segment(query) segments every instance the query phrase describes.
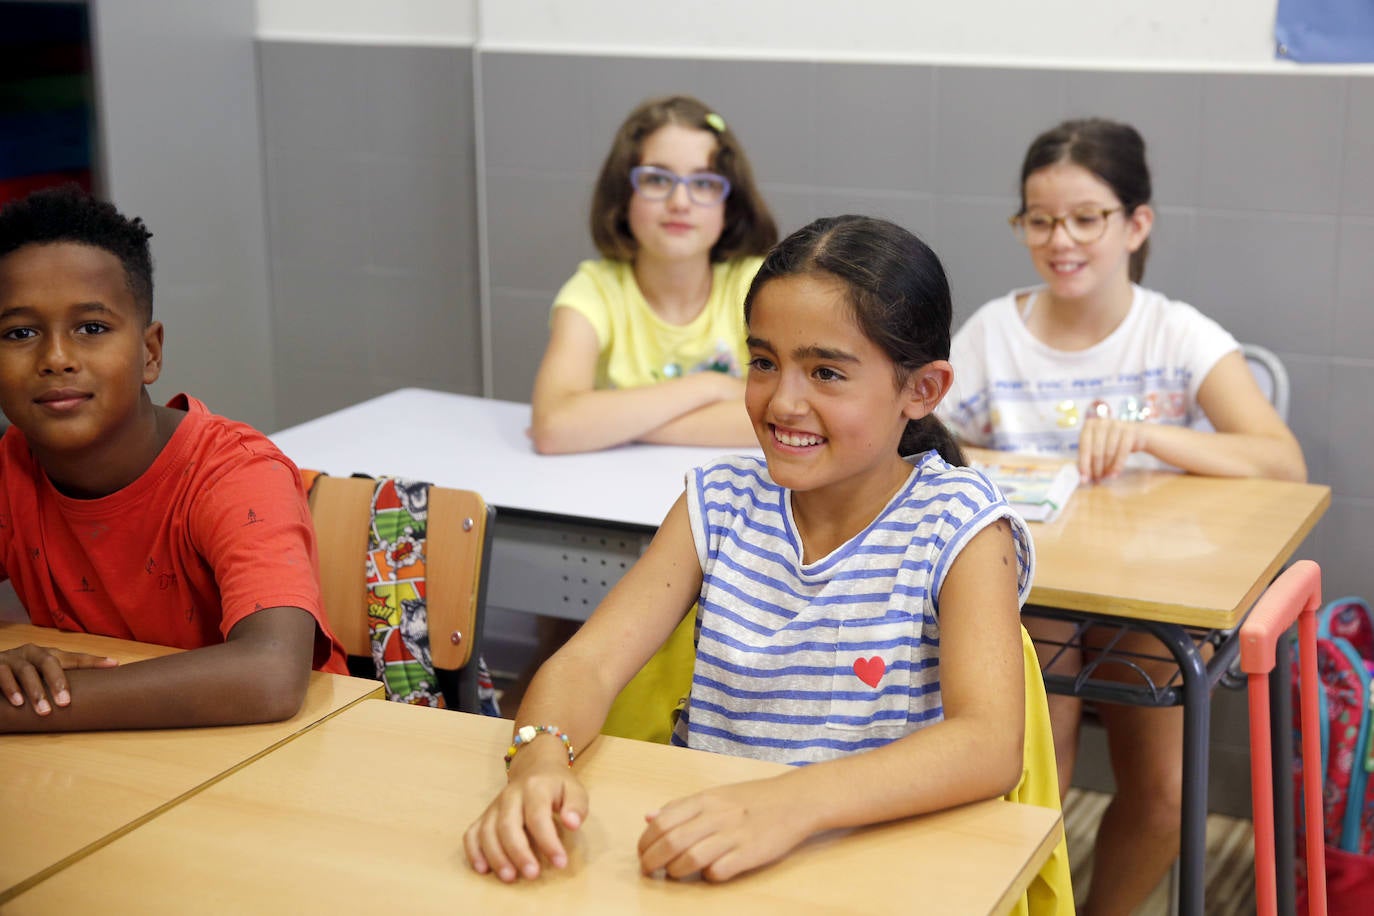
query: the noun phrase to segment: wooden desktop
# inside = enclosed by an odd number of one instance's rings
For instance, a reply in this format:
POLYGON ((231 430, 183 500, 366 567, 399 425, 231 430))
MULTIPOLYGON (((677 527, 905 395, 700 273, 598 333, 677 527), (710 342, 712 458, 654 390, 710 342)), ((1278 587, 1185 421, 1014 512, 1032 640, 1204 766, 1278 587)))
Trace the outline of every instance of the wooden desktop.
POLYGON ((604 736, 580 754, 576 766, 591 795, 589 819, 570 841, 570 867, 511 885, 470 870, 462 849, 462 834, 505 782, 501 755, 510 737, 510 721, 378 701, 358 704, 79 860, 9 902, 5 912, 19 914, 134 908, 143 913, 179 913, 185 910, 374 913, 401 906, 417 911, 654 913, 872 911, 906 908, 941 914, 1002 914, 1019 897, 1052 851, 1062 832, 1058 811, 994 800, 878 826, 814 838, 779 863, 721 885, 642 876, 635 847, 646 813, 675 797, 717 784, 766 777, 785 769, 780 765, 604 736))
MULTIPOLYGON (((348 706, 381 693, 377 682, 314 672, 301 710, 293 718, 277 723, 219 728, 17 735, 0 737, 0 822, 8 826, 0 846, 0 904, 54 872, 173 806, 216 780, 299 735, 348 706)), ((165 647, 0 621, 0 651, 28 643, 113 657, 126 664, 178 651, 165 647)))

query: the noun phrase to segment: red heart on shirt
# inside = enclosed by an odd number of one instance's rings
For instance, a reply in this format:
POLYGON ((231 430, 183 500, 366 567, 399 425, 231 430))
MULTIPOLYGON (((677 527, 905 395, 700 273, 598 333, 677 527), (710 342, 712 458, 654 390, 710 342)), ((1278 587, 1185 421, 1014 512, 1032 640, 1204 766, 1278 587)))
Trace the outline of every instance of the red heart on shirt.
POLYGON ((875 656, 869 659, 859 658, 853 664, 854 673, 865 683, 871 687, 877 687, 886 669, 885 661, 881 657, 875 656))

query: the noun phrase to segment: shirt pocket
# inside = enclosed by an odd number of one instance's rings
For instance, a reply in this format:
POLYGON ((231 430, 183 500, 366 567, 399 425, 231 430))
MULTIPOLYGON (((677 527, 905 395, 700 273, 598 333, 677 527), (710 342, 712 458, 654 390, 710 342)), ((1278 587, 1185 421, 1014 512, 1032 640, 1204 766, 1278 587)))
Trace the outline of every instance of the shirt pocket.
POLYGON ((839 730, 872 732, 873 737, 891 740, 909 731, 908 720, 918 682, 913 680, 913 666, 918 665, 916 647, 920 638, 920 617, 902 611, 890 610, 884 617, 873 620, 844 622, 837 629, 827 727, 839 730))

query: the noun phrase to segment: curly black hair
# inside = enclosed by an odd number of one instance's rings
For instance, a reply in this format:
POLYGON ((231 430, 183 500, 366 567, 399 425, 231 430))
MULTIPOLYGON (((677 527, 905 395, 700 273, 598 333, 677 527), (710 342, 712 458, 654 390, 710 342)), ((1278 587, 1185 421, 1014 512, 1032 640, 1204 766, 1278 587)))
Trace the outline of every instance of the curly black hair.
POLYGON ((153 284, 153 266, 149 240, 152 236, 140 218, 126 218, 110 203, 95 199, 74 184, 39 190, 0 208, 0 259, 29 244, 76 243, 102 249, 117 257, 123 266, 127 285, 146 323, 152 320, 153 284))

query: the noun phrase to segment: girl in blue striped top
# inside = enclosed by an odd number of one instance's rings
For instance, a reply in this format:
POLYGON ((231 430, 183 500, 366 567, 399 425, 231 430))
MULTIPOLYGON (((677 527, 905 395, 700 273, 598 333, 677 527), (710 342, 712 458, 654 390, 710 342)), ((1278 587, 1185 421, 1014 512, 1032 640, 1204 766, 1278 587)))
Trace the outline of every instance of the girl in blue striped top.
POLYGON ((803 765, 768 780, 721 787, 670 801, 651 814, 638 848, 643 871, 722 880, 778 859, 815 832, 894 819, 1008 793, 1021 776, 1025 709, 1019 608, 1029 590, 1034 556, 1025 527, 988 480, 963 465, 957 445, 931 413, 950 387, 951 294, 935 253, 908 232, 886 221, 851 216, 818 220, 784 240, 767 256, 744 303, 750 356, 745 405, 767 460, 733 456, 695 470, 647 551, 575 636, 535 676, 518 713, 507 786, 464 837, 472 867, 510 881, 568 863, 559 829, 577 830, 589 808, 571 753, 594 739, 614 698, 695 605, 698 650, 689 701, 676 727, 675 744, 803 765))

